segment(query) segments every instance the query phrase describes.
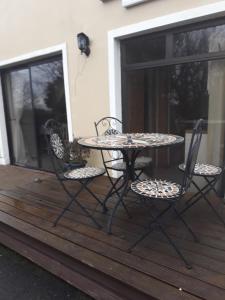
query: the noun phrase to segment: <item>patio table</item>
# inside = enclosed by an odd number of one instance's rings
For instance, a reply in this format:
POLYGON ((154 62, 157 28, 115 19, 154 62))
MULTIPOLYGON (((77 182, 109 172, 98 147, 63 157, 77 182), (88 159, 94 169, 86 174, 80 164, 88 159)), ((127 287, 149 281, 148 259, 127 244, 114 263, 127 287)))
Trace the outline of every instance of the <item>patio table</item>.
MULTIPOLYGON (((180 144, 184 142, 184 138, 177 135, 157 133, 131 133, 127 134, 115 134, 104 136, 97 136, 79 139, 78 142, 79 144, 85 147, 101 150, 108 150, 121 151, 123 155, 124 162, 126 163, 126 170, 120 178, 123 177, 123 184, 118 188, 114 187, 117 193, 118 199, 113 209, 108 222, 108 233, 111 233, 112 221, 117 209, 121 203, 125 206, 123 202, 123 199, 126 194, 127 189, 130 181, 134 181, 136 177, 135 176, 135 171, 134 167, 135 161, 142 150, 147 149, 157 149, 161 148, 180 144), (121 192, 119 195, 119 190, 121 192)), ((114 193, 112 188, 104 200, 105 206, 107 201, 114 193)))

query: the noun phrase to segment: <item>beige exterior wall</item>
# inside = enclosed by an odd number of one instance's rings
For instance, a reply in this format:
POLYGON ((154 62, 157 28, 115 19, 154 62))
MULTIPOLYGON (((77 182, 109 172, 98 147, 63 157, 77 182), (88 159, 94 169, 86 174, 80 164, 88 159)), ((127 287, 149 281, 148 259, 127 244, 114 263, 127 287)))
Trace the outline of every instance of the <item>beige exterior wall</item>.
POLYGON ((66 42, 68 53, 69 80, 72 115, 73 130, 75 136, 93 135, 95 133, 94 129, 93 122, 101 117, 109 114, 109 95, 107 45, 107 35, 108 31, 127 25, 184 10, 212 3, 218 2, 218 0, 155 0, 127 9, 122 7, 121 0, 109 0, 104 3, 99 0, 41 0, 37 1, 33 0, 16 0, 12 1, 4 0, 0 0, 0 39, 1 43, 0 56, 0 61, 8 59, 37 50, 42 49, 66 42), (77 48, 76 34, 80 32, 84 32, 91 38, 91 54, 89 58, 82 56, 77 48))

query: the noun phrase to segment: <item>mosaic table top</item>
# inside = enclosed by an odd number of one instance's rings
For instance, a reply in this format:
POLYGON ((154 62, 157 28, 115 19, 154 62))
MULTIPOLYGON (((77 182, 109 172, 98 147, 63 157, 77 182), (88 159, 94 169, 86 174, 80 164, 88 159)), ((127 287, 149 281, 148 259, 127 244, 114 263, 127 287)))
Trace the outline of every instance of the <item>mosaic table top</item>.
POLYGON ((111 150, 141 149, 146 148, 157 148, 165 146, 168 146, 181 143, 184 141, 184 138, 180 136, 170 134, 154 133, 133 133, 131 134, 115 134, 104 136, 99 136, 84 138, 81 139, 77 142, 81 145, 91 148, 111 150))

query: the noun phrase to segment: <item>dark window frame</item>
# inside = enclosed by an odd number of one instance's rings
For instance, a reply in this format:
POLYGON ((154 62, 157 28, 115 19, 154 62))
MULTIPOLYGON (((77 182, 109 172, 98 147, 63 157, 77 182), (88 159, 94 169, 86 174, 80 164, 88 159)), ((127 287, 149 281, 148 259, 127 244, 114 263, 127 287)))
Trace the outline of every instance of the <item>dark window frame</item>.
POLYGON ((179 33, 183 33, 191 31, 198 30, 211 27, 225 24, 225 17, 222 17, 215 20, 210 20, 197 22, 187 25, 182 25, 178 28, 174 28, 160 31, 156 32, 148 33, 142 35, 138 35, 134 37, 130 37, 125 39, 121 39, 120 43, 121 49, 121 69, 124 71, 129 71, 150 68, 173 65, 184 63, 196 62, 200 61, 215 60, 225 58, 225 51, 204 53, 205 54, 197 54, 189 56, 185 56, 175 57, 173 55, 173 45, 174 41, 173 39, 175 34, 179 33), (143 62, 137 63, 127 64, 125 54, 126 54, 125 47, 125 42, 129 40, 133 40, 141 36, 151 36, 155 38, 159 37, 163 35, 165 36, 166 46, 165 51, 166 51, 164 59, 143 62))
MULTIPOLYGON (((124 40, 134 39, 141 34, 135 36, 123 39, 120 39, 121 59, 121 85, 122 107, 122 116, 124 127, 123 129, 126 130, 125 125, 127 121, 125 112, 128 100, 126 86, 126 73, 137 70, 152 69, 180 64, 218 60, 225 59, 225 51, 215 52, 211 52, 197 55, 177 57, 173 57, 173 51, 174 35, 178 33, 183 33, 195 30, 198 30, 215 26, 225 25, 225 17, 218 17, 220 18, 197 21, 190 24, 180 25, 176 25, 177 27, 155 31, 149 31, 148 33, 142 34, 143 36, 147 35, 151 35, 156 37, 164 34, 166 39, 166 54, 164 59, 140 63, 130 64, 125 64, 126 59, 124 57, 125 52, 124 47, 124 40)), ((224 175, 222 181, 224 185, 225 180, 225 176, 224 175)), ((225 191, 221 191, 221 195, 224 196, 225 191)), ((225 157, 225 151, 224 153, 224 159, 225 157)))

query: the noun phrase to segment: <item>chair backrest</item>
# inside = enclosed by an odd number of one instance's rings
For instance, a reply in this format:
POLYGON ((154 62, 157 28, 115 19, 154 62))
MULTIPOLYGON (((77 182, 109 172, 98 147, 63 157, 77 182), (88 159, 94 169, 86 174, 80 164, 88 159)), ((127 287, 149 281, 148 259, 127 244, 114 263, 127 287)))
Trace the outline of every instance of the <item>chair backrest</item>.
POLYGON ((195 124, 193 130, 190 144, 187 157, 185 164, 185 168, 182 185, 182 190, 186 190, 190 187, 191 181, 194 173, 195 163, 196 165, 199 150, 202 136, 202 132, 204 123, 204 119, 199 119, 195 124))
POLYGON ((101 119, 97 122, 94 122, 95 127, 97 135, 103 135, 107 136, 108 135, 117 134, 121 133, 122 122, 118 119, 114 117, 105 117, 101 119))
MULTIPOLYGON (((101 135, 106 136, 115 134, 119 134, 121 133, 122 125, 122 121, 114 117, 105 117, 94 123, 97 136, 101 135)), ((104 166, 106 169, 109 168, 109 163, 111 164, 116 161, 121 160, 123 157, 120 151, 107 151, 101 150, 101 154, 104 166)))
POLYGON ((65 145, 65 141, 68 140, 67 128, 65 127, 60 123, 53 119, 48 119, 50 120, 47 120, 43 127, 46 141, 48 148, 48 152, 50 156, 53 168, 56 174, 57 175, 63 171, 63 166, 64 162, 68 160, 68 152, 65 145))

